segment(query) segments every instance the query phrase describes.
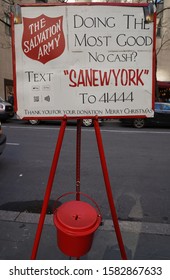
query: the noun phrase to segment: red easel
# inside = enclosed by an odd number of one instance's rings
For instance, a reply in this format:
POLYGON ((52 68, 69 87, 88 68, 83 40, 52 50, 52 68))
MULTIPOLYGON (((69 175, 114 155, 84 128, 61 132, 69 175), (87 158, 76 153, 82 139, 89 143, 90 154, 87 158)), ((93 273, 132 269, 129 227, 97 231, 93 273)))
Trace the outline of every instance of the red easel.
MULTIPOLYGON (((48 205, 52 188, 54 178, 58 162, 64 135, 67 122, 67 118, 68 117, 64 116, 62 121, 54 154, 50 172, 48 181, 45 194, 41 213, 37 229, 33 247, 32 252, 31 258, 32 260, 36 259, 38 249, 42 231, 44 223, 46 212, 48 205)), ((127 258, 119 225, 116 210, 114 203, 110 182, 108 172, 104 151, 100 128, 97 115, 93 120, 94 122, 94 126, 98 147, 103 175, 105 183, 106 191, 109 204, 113 222, 119 247, 121 254, 122 259, 127 259, 127 258)), ((76 200, 80 200, 80 160, 81 154, 80 156, 81 148, 81 128, 82 120, 77 118, 77 130, 76 161, 76 200)))

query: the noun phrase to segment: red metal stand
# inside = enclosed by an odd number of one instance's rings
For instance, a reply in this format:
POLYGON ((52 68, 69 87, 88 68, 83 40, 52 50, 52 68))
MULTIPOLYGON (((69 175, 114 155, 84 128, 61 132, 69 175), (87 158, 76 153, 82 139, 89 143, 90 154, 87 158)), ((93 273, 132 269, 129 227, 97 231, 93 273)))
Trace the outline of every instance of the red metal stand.
POLYGON ((105 183, 108 200, 110 207, 112 218, 115 229, 116 234, 120 250, 122 258, 123 260, 127 259, 127 258, 123 242, 117 216, 116 209, 114 203, 111 187, 109 178, 107 166, 105 157, 102 139, 99 124, 97 116, 95 120, 94 119, 94 124, 96 136, 98 147, 100 158, 103 174, 104 179, 105 183))
POLYGON ((76 147, 76 200, 80 200, 80 166, 81 150, 81 131, 82 121, 83 120, 79 119, 77 121, 77 130, 76 147))
MULTIPOLYGON (((58 162, 64 135, 67 122, 67 118, 65 116, 62 121, 55 150, 53 159, 50 172, 48 181, 45 194, 41 213, 33 246, 31 258, 32 260, 36 259, 38 249, 41 236, 48 204, 50 197, 51 192, 55 174, 58 162)), ((104 151, 101 134, 98 120, 98 116, 94 120, 94 125, 96 137, 100 158, 106 189, 107 195, 113 222, 115 229, 116 234, 122 259, 127 259, 127 258, 119 225, 113 198, 107 167, 104 151)), ((81 130, 82 120, 78 118, 77 123, 77 129, 76 152, 76 200, 80 200, 80 169, 81 147, 81 130)))
POLYGON ((31 259, 36 259, 36 257, 39 245, 41 235, 44 223, 46 213, 49 201, 53 183, 57 165, 58 163, 60 153, 66 127, 67 119, 68 118, 64 117, 62 122, 61 125, 56 146, 54 155, 52 163, 48 181, 44 198, 42 209, 39 221, 35 238, 32 252, 31 259))

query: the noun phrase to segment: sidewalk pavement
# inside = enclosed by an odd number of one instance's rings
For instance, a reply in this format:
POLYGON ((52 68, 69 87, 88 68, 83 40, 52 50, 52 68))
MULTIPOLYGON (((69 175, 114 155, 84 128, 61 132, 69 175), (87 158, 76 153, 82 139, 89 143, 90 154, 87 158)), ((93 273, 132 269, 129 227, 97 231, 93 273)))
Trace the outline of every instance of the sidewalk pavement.
MULTIPOLYGON (((120 227, 127 256, 129 260, 170 260, 170 224, 146 223, 131 221, 119 221, 120 227)), ((0 260, 29 260, 31 255, 36 231, 39 219, 39 214, 35 214, 23 212, 5 211, 1 210, 0 213, 0 260)), ((120 252, 114 229, 112 220, 104 220, 103 223, 96 232, 94 238, 91 250, 84 256, 79 259, 84 260, 121 260, 120 252)), ((39 245, 37 256, 36 260, 67 260, 70 258, 64 255, 59 249, 57 245, 56 230, 53 224, 53 219, 52 215, 46 215, 46 217, 39 245)))

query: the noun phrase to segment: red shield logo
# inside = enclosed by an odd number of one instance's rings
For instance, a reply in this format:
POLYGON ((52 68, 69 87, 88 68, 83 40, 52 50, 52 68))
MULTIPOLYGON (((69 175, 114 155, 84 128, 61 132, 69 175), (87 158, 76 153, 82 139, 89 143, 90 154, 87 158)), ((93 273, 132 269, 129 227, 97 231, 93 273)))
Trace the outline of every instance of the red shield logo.
POLYGON ((38 61, 44 64, 51 60, 52 60, 60 56, 64 52, 65 46, 65 40, 63 30, 63 16, 55 18, 51 18, 46 16, 42 14, 41 16, 34 18, 23 18, 23 27, 24 27, 22 39, 22 48, 25 55, 30 58, 38 61))

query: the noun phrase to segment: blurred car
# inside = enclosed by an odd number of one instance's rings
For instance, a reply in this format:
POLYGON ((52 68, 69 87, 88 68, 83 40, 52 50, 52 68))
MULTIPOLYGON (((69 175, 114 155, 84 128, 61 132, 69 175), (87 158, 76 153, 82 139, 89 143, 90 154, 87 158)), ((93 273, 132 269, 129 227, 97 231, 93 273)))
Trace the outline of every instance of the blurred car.
MULTIPOLYGON (((86 127, 90 127, 93 126, 93 120, 91 119, 83 119, 82 124, 82 125, 86 127)), ((41 124, 39 123, 43 121, 37 120, 33 119, 35 120, 29 120, 28 122, 32 125, 36 125, 41 124)), ((100 119, 99 122, 101 122, 100 119)), ((72 119, 71 121, 73 121, 72 119)), ((76 120, 75 121, 76 123, 76 120)))
POLYGON ((4 101, 0 96, 0 120, 3 121, 1 120, 6 121, 8 119, 13 117, 14 115, 14 110, 12 104, 8 103, 10 102, 4 101))
POLYGON ((1 122, 0 123, 0 153, 1 155, 5 147, 6 143, 6 137, 3 133, 2 131, 1 122))
POLYGON ((166 126, 170 126, 170 103, 155 102, 154 118, 124 118, 120 119, 121 123, 124 125, 130 125, 136 128, 142 128, 149 125, 157 125, 166 126))

